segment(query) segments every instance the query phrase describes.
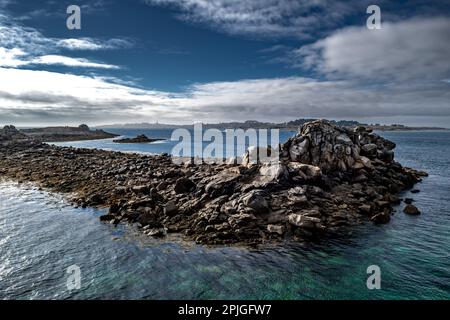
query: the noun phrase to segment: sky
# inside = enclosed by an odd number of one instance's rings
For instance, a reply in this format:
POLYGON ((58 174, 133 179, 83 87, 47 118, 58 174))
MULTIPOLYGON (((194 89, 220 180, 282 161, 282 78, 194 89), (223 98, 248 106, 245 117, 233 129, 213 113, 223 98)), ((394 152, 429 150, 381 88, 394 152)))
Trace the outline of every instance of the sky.
POLYGON ((153 122, 183 124, 198 122, 208 123, 252 120, 282 122, 300 118, 345 119, 373 123, 450 127, 450 0, 371 1, 303 0, 46 0, 0 0, 0 125, 28 126, 130 123, 153 122), (81 30, 69 30, 66 25, 68 5, 78 5, 81 10, 81 30), (367 7, 376 4, 381 10, 381 29, 370 30, 365 24, 368 18, 367 7))

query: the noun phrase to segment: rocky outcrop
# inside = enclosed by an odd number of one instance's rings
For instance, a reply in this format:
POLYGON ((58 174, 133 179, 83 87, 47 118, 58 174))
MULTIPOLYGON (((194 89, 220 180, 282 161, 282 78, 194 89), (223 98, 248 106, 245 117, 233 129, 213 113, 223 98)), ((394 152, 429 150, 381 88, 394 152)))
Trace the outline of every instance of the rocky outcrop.
POLYGON ((404 209, 403 212, 409 215, 419 215, 421 214, 418 208, 415 206, 411 204, 407 204, 404 209))
POLYGON ((0 147, 6 148, 4 150, 10 149, 14 149, 15 146, 20 146, 21 149, 25 146, 39 145, 40 143, 26 135, 14 127, 15 126, 9 125, 11 126, 6 126, 2 129, 0 129, 0 147))
POLYGON ((28 140, 28 137, 15 128, 14 126, 10 125, 11 126, 6 126, 2 129, 0 129, 0 141, 9 141, 16 140, 14 141, 24 140, 28 140))
POLYGON ((118 143, 149 143, 162 140, 163 139, 151 139, 146 136, 147 135, 142 134, 140 135, 139 135, 134 138, 129 138, 119 139, 113 140, 113 142, 118 143))
POLYGON ((181 233, 188 239, 207 244, 229 244, 234 243, 257 244, 274 241, 311 239, 327 233, 337 232, 354 224, 369 221, 377 224, 390 222, 393 206, 401 202, 396 193, 414 186, 425 173, 403 167, 392 159, 395 144, 361 127, 351 130, 340 128, 326 121, 315 121, 302 126, 296 135, 279 147, 281 156, 279 160, 265 163, 227 164, 179 164, 166 154, 154 156, 85 149, 65 148, 46 145, 15 145, 0 148, 0 177, 23 181, 31 181, 50 190, 67 193, 71 201, 78 206, 106 207, 110 211, 100 219, 108 223, 133 223, 148 236, 163 237, 169 233, 181 233))
POLYGON ((378 160, 388 163, 393 162, 395 144, 377 135, 361 126, 356 127, 353 131, 348 129, 339 127, 325 120, 317 120, 303 125, 298 133, 281 146, 282 159, 287 162, 294 162, 313 165, 319 167, 326 173, 336 172, 339 173, 344 173, 367 169, 372 170, 373 166, 370 160, 378 160))
POLYGON ((107 132, 100 129, 95 130, 91 130, 87 125, 83 124, 76 127, 61 126, 55 127, 34 128, 30 129, 22 129, 21 132, 25 134, 31 138, 37 140, 44 142, 60 142, 69 141, 90 140, 105 139, 117 137, 119 135, 107 132))

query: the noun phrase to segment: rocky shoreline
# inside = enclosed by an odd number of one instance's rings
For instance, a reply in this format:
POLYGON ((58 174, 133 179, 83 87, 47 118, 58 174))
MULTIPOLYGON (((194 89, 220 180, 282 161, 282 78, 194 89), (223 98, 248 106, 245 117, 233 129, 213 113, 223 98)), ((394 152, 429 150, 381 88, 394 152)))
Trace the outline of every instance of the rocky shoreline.
MULTIPOLYGON (((395 144, 362 127, 349 130, 323 120, 305 123, 295 136, 279 147, 280 159, 276 163, 252 164, 246 155, 242 164, 176 164, 168 154, 153 156, 106 151, 102 150, 52 146, 30 138, 11 127, 0 130, 0 178, 23 182, 30 182, 55 192, 66 193, 69 200, 76 206, 109 207, 108 213, 99 219, 113 224, 124 223, 136 224, 143 233, 155 237, 163 237, 168 233, 182 233, 186 239, 205 244, 256 244, 278 242, 286 240, 301 241, 322 236, 362 222, 386 223, 390 221, 394 205, 400 204, 399 192, 413 187, 426 173, 403 167, 393 159, 395 144)), ((409 207, 410 214, 419 213, 409 207)))
POLYGON ((70 127, 66 126, 62 127, 49 127, 41 128, 25 129, 21 129, 20 132, 23 133, 33 139, 38 140, 44 142, 65 142, 70 141, 93 140, 108 139, 118 137, 119 135, 107 132, 100 129, 92 130, 86 125, 81 125, 77 127, 70 127))

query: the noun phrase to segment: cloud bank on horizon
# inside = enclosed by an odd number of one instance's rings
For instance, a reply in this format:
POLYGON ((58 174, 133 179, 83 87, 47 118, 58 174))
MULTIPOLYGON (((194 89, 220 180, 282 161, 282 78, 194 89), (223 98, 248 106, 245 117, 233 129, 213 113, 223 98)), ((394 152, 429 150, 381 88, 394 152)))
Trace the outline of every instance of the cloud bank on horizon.
MULTIPOLYGON (((414 0, 399 8, 385 1, 378 1, 382 11, 382 30, 370 30, 365 27, 367 1, 338 1, 324 0, 310 1, 264 0, 231 1, 219 0, 138 0, 133 4, 142 10, 143 16, 136 18, 143 26, 149 20, 145 14, 156 14, 151 10, 163 10, 167 15, 166 20, 157 21, 165 30, 160 42, 164 46, 168 40, 182 43, 183 34, 176 31, 176 27, 197 36, 188 50, 177 50, 191 53, 184 59, 174 54, 165 54, 167 74, 147 73, 156 80, 169 77, 170 82, 178 82, 169 90, 156 89, 141 79, 140 69, 152 64, 151 60, 132 58, 140 53, 144 54, 158 46, 142 32, 111 34, 107 36, 91 22, 91 31, 83 34, 58 31, 65 26, 65 15, 59 9, 54 16, 36 14, 36 6, 23 7, 14 0, 0 0, 0 124, 14 123, 20 125, 72 124, 84 122, 91 124, 154 121, 180 123, 255 120, 278 122, 307 117, 345 119, 354 119, 371 122, 450 126, 450 6, 437 1, 414 0), (247 61, 238 73, 232 74, 213 57, 208 61, 198 57, 194 47, 205 38, 209 41, 239 41, 232 58, 247 61), (193 72, 186 75, 184 63, 211 70, 207 82, 193 72), (255 69, 266 67, 271 72, 259 77, 255 69), (45 25, 39 19, 49 19, 45 25), (251 47, 256 43, 262 50, 251 47), (179 66, 179 71, 172 64, 179 66)), ((104 25, 109 6, 113 6, 123 14, 129 6, 92 1, 84 4, 85 12, 104 25)), ((129 23, 134 18, 131 13, 123 15, 123 24, 129 23)), ((55 5, 53 1, 46 1, 43 7, 55 5)), ((160 47, 160 52, 177 52, 160 47)))

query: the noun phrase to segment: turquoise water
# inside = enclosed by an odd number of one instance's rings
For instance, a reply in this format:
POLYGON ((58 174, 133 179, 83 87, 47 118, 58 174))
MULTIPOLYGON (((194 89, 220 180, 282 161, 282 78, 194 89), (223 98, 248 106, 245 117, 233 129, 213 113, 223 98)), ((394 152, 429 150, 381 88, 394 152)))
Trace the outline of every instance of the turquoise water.
MULTIPOLYGON (((402 164, 428 171, 431 175, 417 186, 422 192, 416 194, 404 193, 415 200, 422 213, 419 217, 402 214, 400 205, 390 224, 379 226, 364 223, 338 238, 326 239, 314 244, 288 244, 257 250, 242 248, 209 248, 181 242, 177 239, 161 242, 138 235, 132 227, 124 226, 117 228, 99 222, 98 217, 103 211, 92 209, 78 209, 68 206, 61 196, 49 194, 27 185, 0 183, 0 299, 180 299, 446 299, 450 299, 450 132, 388 132, 382 134, 398 144, 396 157, 402 164), (81 268, 81 290, 70 291, 66 288, 67 268, 74 263, 81 268), (368 290, 366 268, 375 264, 381 267, 381 290, 368 290)), ((164 141, 157 146, 133 145, 124 148, 143 148, 142 152, 167 152, 164 141)), ((77 146, 100 147, 124 147, 105 141, 69 143, 77 146)))

